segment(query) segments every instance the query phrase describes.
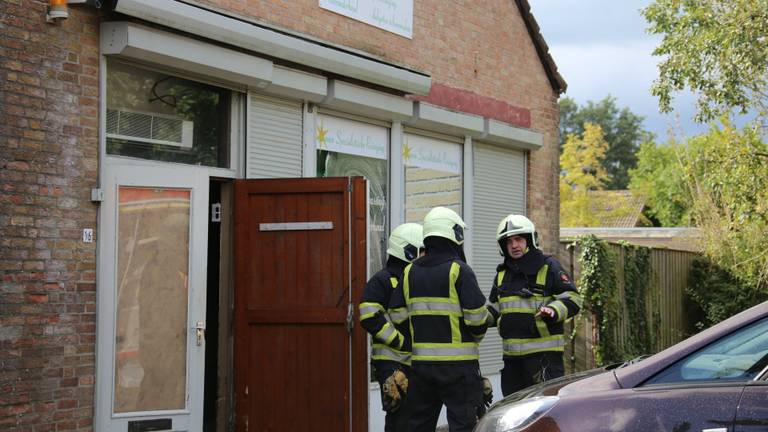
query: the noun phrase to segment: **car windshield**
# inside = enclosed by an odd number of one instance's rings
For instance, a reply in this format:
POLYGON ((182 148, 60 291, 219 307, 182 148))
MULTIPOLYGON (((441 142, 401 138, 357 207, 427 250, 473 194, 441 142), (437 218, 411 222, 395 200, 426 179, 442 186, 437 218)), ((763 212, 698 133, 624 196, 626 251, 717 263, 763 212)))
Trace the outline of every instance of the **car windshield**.
POLYGON ((739 329, 698 351, 680 360, 650 379, 646 384, 657 384, 696 381, 731 380, 740 381, 756 379, 768 365, 768 317, 743 328, 739 329))

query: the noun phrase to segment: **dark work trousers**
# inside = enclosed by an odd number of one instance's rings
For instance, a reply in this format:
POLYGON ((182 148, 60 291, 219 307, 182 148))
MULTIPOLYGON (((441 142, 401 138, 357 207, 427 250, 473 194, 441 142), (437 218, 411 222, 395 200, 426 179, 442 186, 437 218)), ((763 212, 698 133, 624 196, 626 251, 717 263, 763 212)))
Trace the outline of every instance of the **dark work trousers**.
POLYGON ((504 367, 501 371, 501 379, 502 391, 503 397, 533 385, 551 379, 563 376, 564 374, 563 352, 543 352, 517 357, 504 357, 504 367))
MULTIPOLYGON (((402 399, 399 407, 396 411, 392 412, 385 411, 385 432, 405 432, 407 429, 408 413, 407 396, 402 394, 402 399)), ((383 384, 386 380, 396 369, 400 369, 410 381, 409 367, 393 361, 377 361, 372 364, 377 382, 379 382, 383 408, 384 403, 383 384)))
POLYGON ((412 432, 434 432, 442 406, 446 405, 448 422, 450 432, 471 432, 477 422, 478 409, 482 403, 483 391, 482 380, 477 362, 437 364, 417 364, 412 366, 411 373, 409 377, 409 411, 410 417, 407 431, 412 432))

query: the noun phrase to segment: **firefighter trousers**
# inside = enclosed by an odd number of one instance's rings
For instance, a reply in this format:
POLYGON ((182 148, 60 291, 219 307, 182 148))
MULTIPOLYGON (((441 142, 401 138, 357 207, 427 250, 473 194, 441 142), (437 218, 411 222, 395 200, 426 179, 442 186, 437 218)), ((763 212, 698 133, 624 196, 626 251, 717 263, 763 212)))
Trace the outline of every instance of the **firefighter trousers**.
POLYGON ((504 367, 501 372, 502 395, 506 396, 530 386, 550 379, 560 377, 564 375, 564 364, 562 352, 542 352, 518 357, 504 357, 504 367))
POLYGON ((483 386, 478 364, 475 360, 474 362, 439 364, 417 364, 412 366, 409 381, 408 401, 410 418, 408 422, 408 432, 434 432, 442 406, 446 406, 447 416, 450 432, 471 432, 477 422, 478 411, 483 401, 483 386))

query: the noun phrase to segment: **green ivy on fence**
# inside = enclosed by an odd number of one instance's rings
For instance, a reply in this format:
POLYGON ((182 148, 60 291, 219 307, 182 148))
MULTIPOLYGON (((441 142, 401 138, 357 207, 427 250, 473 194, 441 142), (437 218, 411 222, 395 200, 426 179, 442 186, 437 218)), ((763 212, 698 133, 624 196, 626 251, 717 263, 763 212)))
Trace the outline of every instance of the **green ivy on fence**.
POLYGON ((646 306, 647 288, 650 281, 650 249, 644 247, 632 246, 624 243, 620 245, 624 251, 623 274, 624 296, 620 291, 620 284, 618 278, 618 258, 605 242, 592 235, 581 238, 574 243, 580 248, 579 260, 580 268, 579 288, 584 300, 584 310, 575 324, 571 339, 572 341, 581 318, 587 314, 593 314, 597 330, 597 337, 593 346, 596 363, 602 365, 630 359, 642 354, 650 354, 653 341, 648 322, 646 306), (628 340, 622 341, 619 337, 620 318, 625 313, 630 327, 628 340))

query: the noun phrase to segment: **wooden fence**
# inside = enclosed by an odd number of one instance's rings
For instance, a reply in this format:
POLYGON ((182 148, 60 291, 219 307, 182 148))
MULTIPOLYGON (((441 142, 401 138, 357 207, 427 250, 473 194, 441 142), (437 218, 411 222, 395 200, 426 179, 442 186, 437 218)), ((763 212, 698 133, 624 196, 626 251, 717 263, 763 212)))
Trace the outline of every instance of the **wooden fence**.
MULTIPOLYGON (((663 249, 651 249, 650 258, 650 274, 646 290, 646 320, 650 332, 652 352, 646 354, 652 354, 681 341, 695 332, 685 301, 685 293, 693 260, 698 254, 691 252, 663 249)), ((596 328, 593 316, 584 310, 570 325, 578 325, 575 337, 566 348, 566 368, 570 371, 586 370, 596 366, 593 349, 596 336, 596 328)), ((628 342, 630 333, 637 330, 627 318, 624 284, 624 250, 619 244, 607 243, 617 258, 616 274, 619 285, 619 298, 624 309, 614 330, 620 345, 628 342)), ((578 282, 580 275, 580 267, 578 261, 579 247, 562 243, 563 248, 559 257, 563 266, 570 269, 574 279, 578 282)))

